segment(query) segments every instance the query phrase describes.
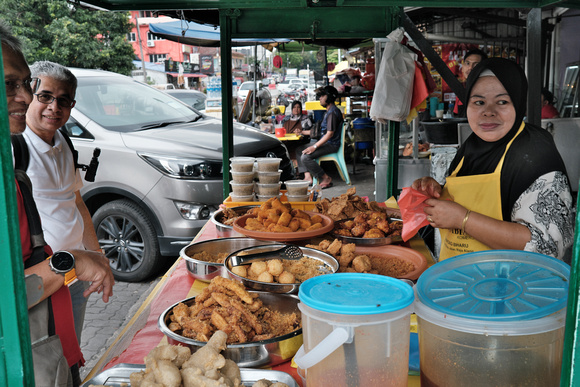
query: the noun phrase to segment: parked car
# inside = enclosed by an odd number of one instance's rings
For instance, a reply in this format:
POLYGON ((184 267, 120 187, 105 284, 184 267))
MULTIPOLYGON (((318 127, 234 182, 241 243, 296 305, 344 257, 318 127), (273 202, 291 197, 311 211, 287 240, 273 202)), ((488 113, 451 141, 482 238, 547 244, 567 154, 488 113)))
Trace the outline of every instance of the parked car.
POLYGON ((241 84, 238 90, 238 98, 237 100, 238 104, 242 104, 243 105, 248 95, 250 90, 254 90, 254 87, 257 87, 258 91, 264 87, 262 81, 246 81, 241 84))
POLYGON ((296 78, 292 78, 288 79, 287 77, 287 79, 277 84, 278 89, 282 92, 285 92, 289 90, 291 85, 296 85, 303 86, 304 84, 302 80, 303 79, 296 78))
POLYGON ((196 90, 176 89, 169 89, 164 92, 176 98, 197 110, 202 112, 206 109, 205 102, 207 98, 205 93, 196 90))
MULTIPOLYGON (((116 278, 125 281, 141 281, 158 272, 167 257, 175 258, 181 249, 191 241, 223 201, 223 171, 228 172, 229 166, 222 166, 222 124, 220 120, 206 116, 163 92, 125 76, 101 70, 71 69, 78 79, 77 102, 65 127, 79 153, 79 163, 89 164, 95 148, 101 149, 95 182, 86 182, 80 192, 90 211, 100 244, 104 249, 116 278)), ((234 123, 233 152, 236 156, 267 157, 281 157, 282 181, 293 177, 293 169, 286 147, 277 138, 246 125, 234 123)))

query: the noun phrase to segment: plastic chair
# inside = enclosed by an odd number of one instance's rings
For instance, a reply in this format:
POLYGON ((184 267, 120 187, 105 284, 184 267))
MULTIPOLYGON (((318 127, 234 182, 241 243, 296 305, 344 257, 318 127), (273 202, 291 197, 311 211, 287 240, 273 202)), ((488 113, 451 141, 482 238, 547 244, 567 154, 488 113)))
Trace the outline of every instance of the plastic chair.
MULTIPOLYGON (((345 140, 346 136, 346 132, 349 126, 349 122, 345 121, 343 125, 341 136, 341 144, 337 152, 328 154, 320 157, 316 159, 319 165, 322 161, 333 161, 335 164, 340 174, 341 178, 345 181, 347 185, 351 184, 349 173, 346 164, 344 154, 345 140)), ((316 185, 318 182, 316 177, 313 177, 313 185, 316 185)))

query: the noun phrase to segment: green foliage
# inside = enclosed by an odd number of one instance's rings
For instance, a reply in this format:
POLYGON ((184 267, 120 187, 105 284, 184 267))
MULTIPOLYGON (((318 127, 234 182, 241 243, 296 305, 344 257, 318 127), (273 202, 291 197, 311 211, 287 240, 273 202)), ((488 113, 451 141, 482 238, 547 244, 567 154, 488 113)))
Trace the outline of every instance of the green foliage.
POLYGON ((292 68, 305 69, 309 66, 310 70, 323 69, 323 63, 318 60, 316 52, 308 51, 310 52, 298 53, 299 52, 281 53, 279 54, 282 58, 283 67, 288 68, 292 68))
POLYGON ((0 0, 0 17, 11 25, 14 33, 22 40, 27 61, 32 63, 38 60, 50 60, 69 67, 97 68, 129 75, 133 67, 134 50, 126 38, 132 27, 127 12, 109 12, 84 9, 69 3, 65 0, 0 0))

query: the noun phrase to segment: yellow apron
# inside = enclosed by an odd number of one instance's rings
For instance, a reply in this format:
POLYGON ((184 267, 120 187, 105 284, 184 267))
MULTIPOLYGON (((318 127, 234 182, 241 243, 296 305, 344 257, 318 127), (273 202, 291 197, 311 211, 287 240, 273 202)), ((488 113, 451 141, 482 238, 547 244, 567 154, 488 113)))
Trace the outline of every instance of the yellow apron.
MULTIPOLYGON (((514 140, 522 131, 525 125, 523 122, 516 135, 508 144, 502 157, 493 173, 458 177, 457 173, 461 168, 464 160, 462 159, 457 167, 447 179, 440 199, 450 199, 470 210, 503 221, 502 211, 500 181, 502 168, 506 154, 514 140)), ((439 260, 443 260, 461 254, 491 249, 459 229, 440 229, 441 239, 441 248, 439 260)))

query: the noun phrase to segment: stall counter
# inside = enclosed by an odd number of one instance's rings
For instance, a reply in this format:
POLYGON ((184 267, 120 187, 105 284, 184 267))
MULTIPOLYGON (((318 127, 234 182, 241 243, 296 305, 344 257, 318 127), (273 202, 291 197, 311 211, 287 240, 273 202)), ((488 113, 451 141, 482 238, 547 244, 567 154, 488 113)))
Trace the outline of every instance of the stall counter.
MULTIPOLYGON (((185 259, 179 258, 174 265, 168 270, 115 340, 107 349, 87 376, 85 381, 89 380, 105 370, 122 363, 137 364, 143 364, 145 356, 155 347, 163 344, 167 344, 167 340, 163 333, 158 329, 157 322, 160 315, 172 305, 184 299, 196 296, 209 284, 198 280, 194 280, 188 273, 185 259)), ((194 242, 217 238, 217 232, 213 223, 207 222, 198 235, 194 238, 194 242)), ((276 366, 271 369, 287 372, 302 386, 302 381, 290 359, 286 362, 276 366)), ((419 251, 426 256, 429 264, 434 264, 430 253, 421 239, 417 238, 410 241, 410 247, 419 251)), ((409 375, 408 387, 420 386, 419 377, 414 375, 409 375)))

